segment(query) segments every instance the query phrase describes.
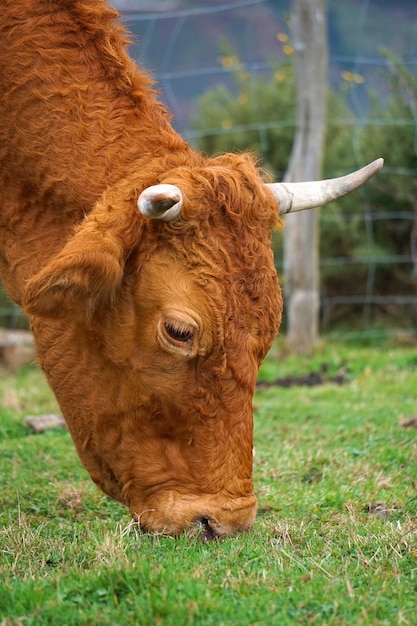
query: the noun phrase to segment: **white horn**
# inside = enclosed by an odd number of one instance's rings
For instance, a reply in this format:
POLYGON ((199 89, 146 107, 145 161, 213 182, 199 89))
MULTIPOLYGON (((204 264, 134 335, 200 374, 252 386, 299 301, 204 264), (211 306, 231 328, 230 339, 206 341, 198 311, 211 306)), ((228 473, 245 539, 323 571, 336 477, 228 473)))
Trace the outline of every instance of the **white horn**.
POLYGON ((152 219, 157 219, 169 222, 177 221, 180 216, 181 209, 183 202, 182 192, 177 186, 169 184, 159 184, 146 188, 140 195, 137 202, 138 208, 142 215, 152 219))
POLYGON ((383 167, 384 161, 381 157, 364 167, 350 174, 337 178, 319 181, 309 182, 283 183, 267 183, 267 185, 273 192, 277 202, 279 213, 282 215, 289 213, 303 210, 320 206, 347 194, 356 189, 377 173, 383 167))

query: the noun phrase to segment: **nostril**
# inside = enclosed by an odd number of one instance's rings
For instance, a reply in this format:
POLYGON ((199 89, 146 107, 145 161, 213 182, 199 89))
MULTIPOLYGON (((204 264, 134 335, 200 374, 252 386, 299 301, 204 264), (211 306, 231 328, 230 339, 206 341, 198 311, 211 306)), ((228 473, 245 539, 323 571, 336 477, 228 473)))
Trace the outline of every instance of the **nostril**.
POLYGON ((208 517, 202 517, 195 521, 202 527, 202 532, 200 538, 204 541, 209 541, 218 538, 218 534, 213 527, 211 521, 208 517))

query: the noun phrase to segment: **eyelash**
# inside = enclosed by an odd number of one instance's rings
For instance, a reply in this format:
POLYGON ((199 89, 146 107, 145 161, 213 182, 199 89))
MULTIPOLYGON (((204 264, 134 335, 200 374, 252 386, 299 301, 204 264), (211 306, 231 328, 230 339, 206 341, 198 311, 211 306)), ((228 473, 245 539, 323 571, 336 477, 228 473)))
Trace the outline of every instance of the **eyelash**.
POLYGON ((183 343, 189 343, 193 338, 193 331, 186 326, 182 326, 179 322, 175 322, 165 321, 165 329, 170 338, 176 341, 183 343))

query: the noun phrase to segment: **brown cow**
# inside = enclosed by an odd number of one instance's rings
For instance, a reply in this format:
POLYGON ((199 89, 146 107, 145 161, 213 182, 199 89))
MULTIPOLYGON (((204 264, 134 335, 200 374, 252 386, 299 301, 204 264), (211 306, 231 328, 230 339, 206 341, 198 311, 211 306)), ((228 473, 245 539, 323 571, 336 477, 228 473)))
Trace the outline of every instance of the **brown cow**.
POLYGON ((143 529, 176 534, 195 522, 203 523, 207 538, 250 529, 257 509, 252 480, 252 399, 258 369, 278 330, 282 307, 281 296, 270 246, 271 233, 281 213, 323 203, 358 186, 379 169, 380 161, 345 179, 306 186, 266 185, 251 155, 229 155, 208 159, 193 151, 171 128, 168 114, 151 89, 151 81, 125 54, 125 32, 114 18, 118 15, 101 0, 3 0, 0 15, 0 276, 11 299, 23 306, 30 319, 41 365, 63 411, 82 463, 105 493, 127 505, 143 529))

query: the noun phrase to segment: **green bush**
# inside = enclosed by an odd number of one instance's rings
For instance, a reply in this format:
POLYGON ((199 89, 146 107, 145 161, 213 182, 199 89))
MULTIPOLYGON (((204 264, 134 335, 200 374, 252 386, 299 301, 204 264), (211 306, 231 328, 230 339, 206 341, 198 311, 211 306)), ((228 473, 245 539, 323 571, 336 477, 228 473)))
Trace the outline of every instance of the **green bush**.
MULTIPOLYGON (((337 94, 329 89, 327 109, 327 128, 325 144, 324 177, 338 176, 354 169, 380 156, 386 159, 384 174, 377 177, 360 190, 322 209, 320 215, 320 244, 322 295, 331 298, 339 295, 361 297, 388 296, 412 296, 416 294, 417 242, 417 226, 414 226, 414 244, 415 266, 404 260, 412 248, 412 230, 410 222, 417 194, 417 177, 401 175, 417 171, 416 133, 409 131, 416 121, 417 79, 398 62, 389 57, 390 65, 386 79, 390 88, 388 102, 382 104, 372 94, 369 115, 370 123, 362 129, 346 104, 346 90, 355 88, 360 75, 344 72, 344 86, 337 94)), ((199 100, 197 113, 192 122, 198 148, 209 154, 249 149, 262 156, 263 164, 278 180, 282 179, 290 157, 295 128, 295 93, 292 63, 272 64, 268 77, 254 76, 246 72, 232 51, 227 48, 221 63, 231 71, 233 83, 229 89, 220 85, 206 92, 199 100)), ((385 306, 373 306, 366 323, 413 325, 416 313, 415 307, 385 306)), ((363 324, 363 305, 356 303, 334 304, 327 312, 327 323, 343 319, 343 323, 363 324)), ((275 236, 274 243, 277 266, 281 268, 282 236, 275 236)))

